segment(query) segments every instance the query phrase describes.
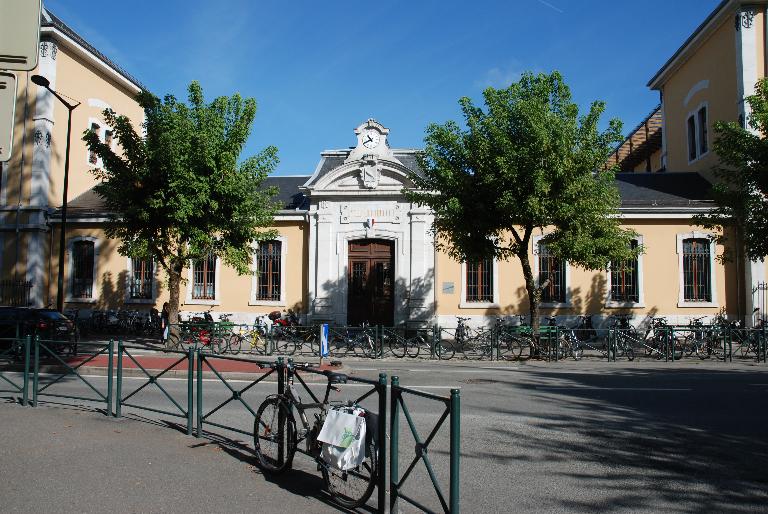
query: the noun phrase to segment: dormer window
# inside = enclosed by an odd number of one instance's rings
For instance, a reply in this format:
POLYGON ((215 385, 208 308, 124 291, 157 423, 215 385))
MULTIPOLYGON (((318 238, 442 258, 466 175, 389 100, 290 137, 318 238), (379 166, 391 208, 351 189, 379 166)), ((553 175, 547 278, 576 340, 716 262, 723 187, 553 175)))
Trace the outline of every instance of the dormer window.
POLYGON ((708 130, 707 123, 708 121, 707 106, 703 105, 694 112, 690 114, 687 119, 688 155, 689 164, 707 154, 708 150, 708 130))

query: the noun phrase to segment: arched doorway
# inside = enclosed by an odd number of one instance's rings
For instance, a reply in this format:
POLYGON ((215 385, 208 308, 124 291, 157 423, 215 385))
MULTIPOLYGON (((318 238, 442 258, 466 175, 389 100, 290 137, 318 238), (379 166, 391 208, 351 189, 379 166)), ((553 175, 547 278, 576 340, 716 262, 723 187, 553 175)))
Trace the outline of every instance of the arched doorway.
POLYGON ((393 326, 394 320, 394 242, 381 239, 366 239, 349 241, 348 252, 348 290, 347 323, 351 325, 359 325, 365 321, 373 325, 393 326))

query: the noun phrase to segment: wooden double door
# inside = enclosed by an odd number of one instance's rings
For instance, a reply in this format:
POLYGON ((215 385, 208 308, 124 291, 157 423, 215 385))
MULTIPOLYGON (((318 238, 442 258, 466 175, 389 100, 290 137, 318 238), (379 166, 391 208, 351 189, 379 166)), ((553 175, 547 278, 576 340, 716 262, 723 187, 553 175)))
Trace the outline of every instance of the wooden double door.
POLYGON ((366 239, 349 242, 348 255, 348 292, 347 321, 349 325, 358 325, 367 322, 372 325, 394 326, 394 242, 380 239, 366 239))

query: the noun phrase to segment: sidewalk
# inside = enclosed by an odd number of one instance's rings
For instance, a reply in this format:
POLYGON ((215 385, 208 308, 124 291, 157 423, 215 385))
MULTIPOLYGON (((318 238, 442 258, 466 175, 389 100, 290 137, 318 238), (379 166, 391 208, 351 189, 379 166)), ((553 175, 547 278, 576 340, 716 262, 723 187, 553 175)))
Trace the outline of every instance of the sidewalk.
POLYGON ((0 444, 0 493, 3 512, 51 512, 74 513, 129 512, 229 513, 264 512, 339 512, 323 500, 321 491, 322 479, 308 460, 299 458, 294 461, 295 469, 276 479, 267 479, 254 467, 251 455, 246 449, 219 445, 206 439, 195 439, 159 422, 144 422, 127 418, 115 419, 84 409, 60 406, 31 408, 0 402, 0 416, 3 428, 3 440, 0 444))

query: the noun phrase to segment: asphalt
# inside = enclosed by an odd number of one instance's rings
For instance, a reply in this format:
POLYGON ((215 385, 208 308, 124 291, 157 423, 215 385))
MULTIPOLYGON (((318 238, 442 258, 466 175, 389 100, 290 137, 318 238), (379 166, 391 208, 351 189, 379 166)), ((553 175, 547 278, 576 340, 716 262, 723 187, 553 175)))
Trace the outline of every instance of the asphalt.
MULTIPOLYGON (((508 364, 492 362, 401 360, 364 361, 351 359, 344 362, 346 373, 353 377, 375 379, 380 372, 399 376, 401 384, 445 398, 453 387, 461 393, 461 499, 463 512, 765 512, 768 496, 768 366, 748 361, 730 363, 690 360, 673 363, 646 361, 609 363, 592 359, 579 362, 508 364)), ((249 432, 256 406, 277 388, 271 377, 253 386, 253 377, 230 380, 225 386, 217 376, 203 381, 203 404, 206 415, 205 438, 198 441, 183 434, 180 418, 124 407, 125 419, 115 420, 98 413, 81 411, 75 419, 85 420, 67 444, 78 448, 60 459, 56 453, 67 449, 49 445, 53 434, 73 412, 54 403, 67 400, 41 395, 38 409, 0 404, 0 420, 12 422, 11 437, 0 444, 0 472, 31 476, 43 465, 44 453, 35 461, 26 458, 30 448, 42 448, 54 456, 48 471, 54 476, 76 471, 75 488, 92 496, 104 476, 107 463, 125 460, 126 466, 110 467, 112 474, 134 478, 135 453, 158 457, 152 461, 168 484, 167 490, 152 489, 138 499, 122 496, 121 511, 195 512, 197 503, 177 504, 156 496, 166 494, 176 498, 176 488, 216 476, 237 485, 237 492, 225 487, 215 512, 239 512, 244 503, 242 480, 260 495, 276 495, 282 508, 300 507, 315 512, 331 509, 319 491, 319 475, 310 461, 299 457, 281 484, 270 482, 252 469, 249 436, 215 427, 210 422, 249 432), (107 438, 123 436, 112 431, 115 425, 131 427, 130 441, 102 442, 107 438), (228 462, 210 460, 202 447, 228 462), (232 389, 243 393, 233 401, 232 389), (89 475, 92 465, 102 472, 89 475)), ((405 402, 421 441, 426 440, 444 411, 444 403, 409 394, 405 402)), ((401 491, 439 511, 439 502, 423 461, 418 460, 401 491)), ((426 453, 444 495, 448 489, 448 433, 446 425, 436 431, 426 453)), ((36 492, 36 482, 28 480, 0 486, 0 496, 18 511, 40 511, 24 499, 33 496, 46 507, 48 495, 36 492)), ((141 389, 130 401, 136 405, 173 411, 172 405, 155 384, 141 389)), ((415 458, 415 439, 403 414, 399 421, 401 441, 399 456, 401 475, 415 458)), ((183 378, 161 378, 164 389, 183 406, 186 392, 183 378)), ((70 379, 52 385, 45 393, 82 394, 86 389, 80 380, 70 379)), ((125 377, 123 396, 143 387, 145 377, 125 377)), ((367 391, 366 385, 349 383, 339 395, 353 398, 367 391)), ((90 511, 80 503, 67 504, 60 512, 90 511)), ((104 376, 88 377, 101 391, 106 386, 104 376)), ((316 394, 322 391, 322 383, 307 384, 316 394)), ((56 377, 41 376, 41 387, 56 377)), ((375 410, 375 400, 368 398, 365 405, 375 410)), ((264 512, 274 511, 272 504, 264 503, 264 512)), ((255 502, 248 510, 263 511, 255 502)), ((401 502, 404 512, 415 511, 401 502)), ((96 409, 104 406, 85 402, 96 409)))

